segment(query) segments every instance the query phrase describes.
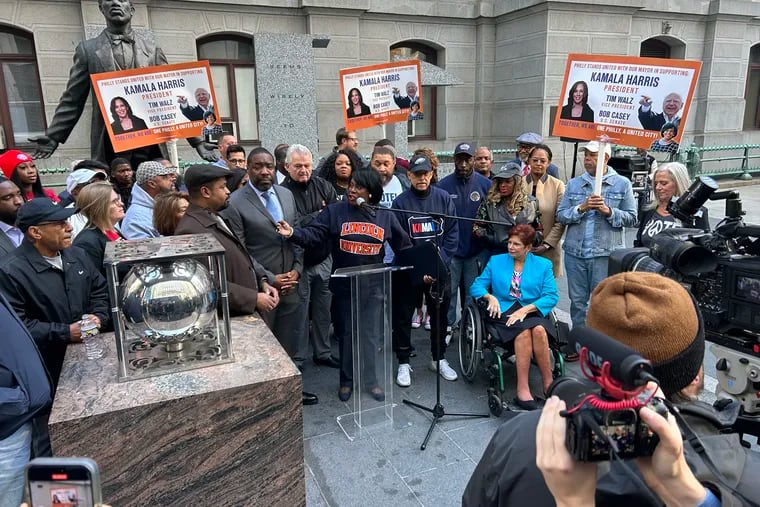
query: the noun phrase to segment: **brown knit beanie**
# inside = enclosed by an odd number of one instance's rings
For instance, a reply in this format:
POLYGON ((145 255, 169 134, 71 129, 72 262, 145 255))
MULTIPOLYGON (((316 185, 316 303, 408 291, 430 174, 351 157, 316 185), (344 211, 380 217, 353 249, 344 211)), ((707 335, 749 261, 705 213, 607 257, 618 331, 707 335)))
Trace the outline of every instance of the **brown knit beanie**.
POLYGON ((586 325, 615 339, 640 353, 653 364, 655 376, 659 379, 662 390, 668 396, 684 388, 696 377, 704 358, 704 328, 701 315, 691 294, 678 283, 659 274, 642 272, 624 272, 609 277, 598 284, 591 296, 586 325))

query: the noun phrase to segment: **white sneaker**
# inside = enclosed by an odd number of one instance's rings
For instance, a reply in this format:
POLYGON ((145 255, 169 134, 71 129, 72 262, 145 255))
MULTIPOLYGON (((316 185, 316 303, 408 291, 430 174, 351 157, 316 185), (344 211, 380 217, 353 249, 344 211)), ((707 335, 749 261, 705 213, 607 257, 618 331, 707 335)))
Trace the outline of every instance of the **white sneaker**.
POLYGON ((447 326, 445 338, 445 342, 447 346, 450 344, 452 338, 453 332, 452 328, 451 326, 447 326))
MULTIPOLYGON (((440 359, 440 374, 442 378, 449 381, 453 381, 457 380, 458 376, 455 370, 451 368, 451 367, 446 359, 440 359)), ((436 361, 432 360, 430 363, 430 369, 435 372, 437 370, 437 366, 436 361)))
POLYGON ((427 330, 431 330, 430 317, 428 314, 425 318, 424 325, 424 329, 427 330))
POLYGON ((413 371, 409 364, 399 364, 396 382, 401 387, 408 387, 411 385, 411 381, 410 372, 413 371))
POLYGON ((411 322, 411 328, 416 329, 420 328, 422 319, 420 314, 416 311, 411 322))

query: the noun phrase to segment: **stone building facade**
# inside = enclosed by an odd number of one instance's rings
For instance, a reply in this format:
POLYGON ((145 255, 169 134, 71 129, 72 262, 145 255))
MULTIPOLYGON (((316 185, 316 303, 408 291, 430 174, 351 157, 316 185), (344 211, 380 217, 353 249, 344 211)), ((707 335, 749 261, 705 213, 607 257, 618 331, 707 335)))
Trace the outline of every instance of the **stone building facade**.
MULTIPOLYGON (((434 90, 422 88, 426 96, 426 125, 417 125, 409 147, 429 146, 436 150, 451 150, 458 141, 469 140, 494 147, 512 147, 515 136, 529 129, 550 136, 551 116, 558 101, 568 52, 631 55, 649 54, 703 61, 703 67, 683 140, 706 145, 760 143, 760 0, 751 0, 495 0, 184 0, 135 0, 134 28, 151 30, 171 63, 211 57, 217 91, 229 112, 227 119, 247 146, 257 144, 256 96, 263 100, 264 90, 254 90, 253 33, 327 34, 330 38, 328 47, 314 49, 319 150, 324 154, 334 143, 334 132, 341 124, 345 99, 339 93, 338 70, 390 60, 392 50, 402 55, 420 56, 461 78, 463 84, 434 90)), ((66 82, 74 48, 81 39, 98 32, 104 23, 96 0, 3 0, 0 12, 0 61, 3 67, 3 90, 0 100, 0 113, 5 145, 24 149, 23 139, 49 122, 66 82)), ((89 121, 80 121, 71 137, 45 165, 58 168, 88 155, 89 121)), ((379 127, 360 132, 360 151, 366 153, 383 132, 379 127)), ((561 154, 568 151, 557 138, 548 138, 561 154)), ((181 152, 187 159, 194 156, 188 151, 181 152)))

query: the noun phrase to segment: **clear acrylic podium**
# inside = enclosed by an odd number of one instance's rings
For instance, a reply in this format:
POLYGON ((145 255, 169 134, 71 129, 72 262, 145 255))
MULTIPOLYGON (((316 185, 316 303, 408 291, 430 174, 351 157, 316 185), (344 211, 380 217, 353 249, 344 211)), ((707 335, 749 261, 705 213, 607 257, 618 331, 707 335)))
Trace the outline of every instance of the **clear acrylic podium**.
POLYGON ((376 264, 358 267, 337 269, 331 277, 346 279, 350 287, 350 329, 352 342, 353 366, 353 377, 352 412, 337 417, 338 423, 350 441, 360 437, 367 428, 393 424, 393 364, 391 327, 391 273, 395 271, 410 268, 376 264), (380 387, 385 394, 385 401, 376 401, 369 392, 372 387, 380 387))

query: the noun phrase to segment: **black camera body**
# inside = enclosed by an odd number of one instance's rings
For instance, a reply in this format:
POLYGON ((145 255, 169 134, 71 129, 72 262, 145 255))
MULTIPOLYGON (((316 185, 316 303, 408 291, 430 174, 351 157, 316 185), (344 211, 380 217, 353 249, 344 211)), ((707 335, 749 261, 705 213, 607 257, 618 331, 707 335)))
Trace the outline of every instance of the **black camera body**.
MULTIPOLYGON (((608 410, 585 404, 569 414, 567 420, 566 447, 569 453, 578 461, 593 462, 608 460, 613 449, 619 458, 624 459, 651 456, 659 442, 659 436, 640 418, 638 409, 608 410), (616 450, 612 446, 610 440, 614 443, 616 450)), ((605 396, 599 386, 593 382, 566 377, 558 378, 549 390, 549 395, 556 395, 565 401, 569 408, 591 394, 595 394, 602 399, 608 398, 611 402, 617 401, 605 396)), ((667 408, 659 398, 652 398, 646 406, 667 418, 667 408)))

